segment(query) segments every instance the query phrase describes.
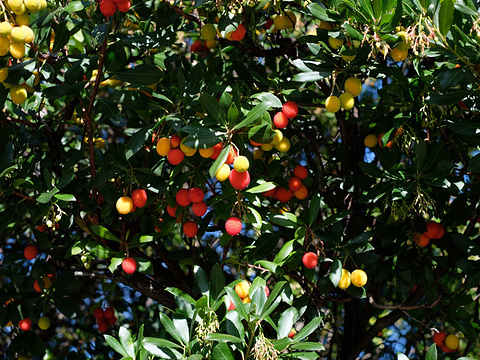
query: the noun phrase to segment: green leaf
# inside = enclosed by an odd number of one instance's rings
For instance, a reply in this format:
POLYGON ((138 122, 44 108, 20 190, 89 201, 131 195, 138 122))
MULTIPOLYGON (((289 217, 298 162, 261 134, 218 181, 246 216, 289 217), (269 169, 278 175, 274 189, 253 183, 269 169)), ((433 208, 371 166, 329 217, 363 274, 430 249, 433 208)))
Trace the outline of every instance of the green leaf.
POLYGON ((321 197, 320 193, 316 192, 311 198, 310 205, 308 211, 308 217, 309 221, 308 225, 311 226, 317 219, 321 204, 321 197))
POLYGON ((226 133, 219 128, 206 127, 200 124, 191 124, 182 128, 181 131, 189 134, 185 139, 183 143, 187 146, 197 149, 208 148, 212 147, 217 144, 223 141, 226 137, 226 133))
POLYGON ((229 286, 228 285, 225 289, 230 299, 234 304, 239 315, 244 319, 248 319, 248 313, 247 313, 245 304, 242 301, 234 289, 229 286))
POLYGON ((250 97, 252 99, 257 99, 262 102, 268 103, 270 107, 275 108, 279 108, 283 106, 281 101, 278 97, 273 94, 269 92, 262 92, 264 93, 259 93, 255 94, 250 97))
POLYGON ((209 294, 209 285, 205 273, 201 267, 197 266, 194 267, 194 272, 195 278, 197 282, 197 285, 202 293, 203 294, 209 294))
POLYGON ((334 22, 338 20, 337 18, 330 17, 330 16, 322 3, 316 3, 312 2, 307 5, 307 8, 315 18, 329 22, 334 22))
POLYGON ((166 315, 162 313, 159 313, 160 319, 161 322, 166 331, 176 340, 180 343, 184 345, 187 345, 182 341, 182 337, 179 333, 177 329, 171 319, 166 315))
POLYGON ((59 189, 57 187, 53 187, 52 189, 39 195, 36 200, 40 203, 46 203, 50 202, 52 197, 59 192, 59 189))
POLYGON ((435 344, 432 344, 428 350, 426 354, 425 360, 436 360, 437 358, 437 349, 435 344))
POLYGON ((209 174, 211 178, 214 178, 216 174, 220 168, 225 162, 228 156, 229 150, 230 152, 230 146, 232 145, 227 145, 221 152, 218 157, 212 165, 209 170, 209 174))
POLYGON ((79 306, 76 302, 71 301, 71 298, 63 297, 56 297, 56 296, 52 298, 53 303, 57 309, 59 311, 64 315, 69 318, 76 318, 82 316, 82 312, 79 306))
POLYGON ((250 188, 245 192, 255 194, 258 193, 262 193, 272 189, 276 187, 276 185, 272 182, 265 182, 261 184, 251 188, 250 188))
POLYGON ((117 237, 107 229, 104 227, 100 225, 92 225, 90 228, 95 234, 104 239, 113 241, 120 242, 120 239, 117 237))
POLYGON ((146 128, 142 128, 135 133, 130 140, 126 148, 126 152, 125 153, 127 160, 129 159, 141 149, 144 145, 146 141, 151 139, 152 133, 152 129, 148 127, 144 127, 146 128))
POLYGON ((342 274, 342 264, 340 260, 341 259, 335 258, 332 263, 330 270, 330 274, 329 277, 331 281, 335 287, 337 286, 341 278, 342 274))
POLYGON ((119 336, 120 342, 125 351, 126 351, 127 355, 133 358, 135 357, 134 347, 134 343, 131 334, 127 328, 123 326, 121 326, 119 330, 119 336))
POLYGON ((293 327, 294 323, 296 317, 298 312, 295 308, 291 307, 286 310, 282 313, 278 322, 277 335, 277 339, 280 339, 288 336, 293 327))
POLYGON ((111 74, 116 76, 120 80, 128 82, 133 84, 146 85, 150 85, 156 83, 162 79, 165 75, 164 71, 157 67, 153 65, 149 64, 141 64, 130 68, 125 68, 121 70, 117 71, 110 71, 111 74))
POLYGON ((270 218, 273 223, 280 226, 288 228, 295 228, 299 226, 300 222, 300 221, 294 214, 287 212, 282 213, 284 214, 275 214, 272 216, 270 218))
POLYGON ((115 351, 123 356, 128 356, 128 354, 127 352, 119 342, 113 336, 105 334, 104 337, 108 345, 115 351))
POLYGON ((184 344, 188 344, 190 340, 189 328, 188 324, 187 319, 183 318, 176 318, 174 314, 173 321, 173 323, 176 329, 184 344))
POLYGON ((470 159, 468 169, 469 172, 474 172, 479 173, 480 171, 480 153, 477 153, 474 157, 470 159))
POLYGON ((464 99, 473 92, 471 90, 461 89, 456 90, 449 91, 442 94, 432 94, 426 97, 425 102, 430 105, 449 105, 454 104, 464 99))
POLYGON ((122 264, 123 260, 124 259, 122 254, 120 255, 123 257, 113 257, 110 262, 110 264, 108 268, 111 273, 115 273, 113 272, 122 264))
POLYGON ((325 350, 324 346, 320 343, 310 342, 303 342, 301 343, 293 344, 291 347, 291 348, 296 350, 313 351, 321 351, 325 350))
POLYGON ((210 95, 206 93, 202 93, 199 100, 202 105, 206 111, 218 121, 219 121, 223 124, 225 124, 225 119, 223 111, 219 104, 217 100, 210 95))
POLYGON ((454 16, 453 17, 454 9, 454 0, 441 0, 436 10, 434 18, 434 23, 438 30, 440 34, 446 37, 452 25, 454 16))
POLYGON ((149 337, 145 337, 142 343, 145 344, 145 343, 152 344, 159 347, 165 347, 170 348, 170 347, 174 348, 178 348, 180 349, 183 347, 178 344, 173 342, 166 339, 149 337))
POLYGON ((243 339, 237 337, 232 335, 217 333, 209 333, 206 338, 206 340, 228 343, 242 343, 243 339))
POLYGON ((362 8, 361 11, 364 16, 367 16, 368 14, 369 19, 367 18, 369 20, 374 23, 376 19, 375 18, 372 7, 371 0, 358 0, 358 2, 362 8))
POLYGON ((76 197, 70 194, 55 194, 54 197, 62 201, 66 201, 67 202, 72 201, 76 201, 76 197))
POLYGON ((107 248, 96 242, 93 242, 93 241, 86 244, 86 249, 96 256, 103 259, 106 259, 112 256, 113 256, 113 252, 111 249, 107 248))
POLYGON ((323 222, 317 227, 315 229, 317 230, 331 225, 342 220, 348 216, 351 212, 352 211, 347 210, 343 210, 339 212, 334 214, 333 214, 330 216, 323 222))
POLYGON ((222 342, 217 345, 213 348, 212 355, 212 360, 233 360, 235 359, 232 351, 227 344, 222 342))
POLYGON ((317 329, 318 329, 321 323, 322 323, 322 319, 321 317, 317 317, 313 319, 306 325, 294 336, 293 341, 296 342, 306 338, 317 329))
POLYGON ((220 297, 223 292, 225 286, 225 282, 224 275, 218 264, 215 264, 210 273, 210 293, 212 300, 216 300, 220 297))
POLYGON ((262 116, 267 111, 270 106, 271 105, 267 102, 262 102, 258 104, 253 108, 254 109, 249 110, 246 117, 238 124, 232 129, 235 130, 245 127, 249 125, 262 116))

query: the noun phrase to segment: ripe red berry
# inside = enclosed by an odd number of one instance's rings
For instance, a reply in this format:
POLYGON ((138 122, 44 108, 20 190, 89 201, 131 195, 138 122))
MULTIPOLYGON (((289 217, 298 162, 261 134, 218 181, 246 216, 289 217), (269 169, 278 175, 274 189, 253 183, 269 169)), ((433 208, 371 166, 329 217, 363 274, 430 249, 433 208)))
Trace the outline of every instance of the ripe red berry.
POLYGON ((176 211, 178 207, 178 205, 174 207, 172 207, 169 205, 167 205, 166 209, 168 214, 172 217, 175 217, 176 215, 176 211))
POLYGON ((176 148, 180 145, 181 141, 181 139, 179 135, 174 134, 174 135, 171 136, 170 141, 172 148, 176 148))
POLYGON ((119 11, 124 13, 128 11, 130 9, 131 5, 131 4, 130 0, 125 0, 127 1, 117 2, 117 7, 119 11))
POLYGON ((301 165, 296 165, 293 171, 293 173, 294 175, 301 180, 305 179, 308 175, 308 171, 305 167, 301 165))
POLYGON ((189 190, 187 189, 181 188, 177 193, 175 197, 177 204, 184 207, 190 205, 191 201, 189 195, 189 190))
POLYGON ((276 191, 276 187, 273 187, 275 188, 266 191, 262 193, 265 197, 267 197, 274 196, 274 195, 276 191))
POLYGON ((102 0, 100 3, 100 10, 103 15, 107 17, 114 15, 117 9, 117 4, 112 0, 102 0))
POLYGON ((32 320, 28 318, 25 318, 19 321, 19 328, 23 331, 29 331, 31 328, 32 324, 32 320))
POLYGON ((234 169, 230 171, 229 177, 229 181, 233 188, 240 190, 247 188, 250 183, 250 176, 248 170, 242 173, 237 171, 234 169))
POLYGON ((29 245, 25 247, 24 252, 24 256, 27 260, 31 260, 37 257, 38 253, 38 248, 35 246, 33 245, 29 245))
POLYGON ((188 194, 189 198, 192 203, 195 203, 203 201, 205 195, 202 189, 198 188, 199 187, 195 187, 190 189, 188 194))
POLYGON ((145 190, 141 189, 137 189, 132 192, 131 198, 133 202, 133 203, 136 207, 141 208, 146 205, 147 199, 147 194, 145 190))
POLYGON ((112 307, 108 307, 104 310, 103 314, 105 318, 111 318, 115 316, 115 312, 113 308, 112 307))
POLYGON ((436 335, 433 336, 433 340, 435 344, 439 347, 442 347, 444 344, 445 339, 447 335, 445 332, 441 331, 434 334, 436 335))
POLYGON ((274 115, 273 122, 276 128, 281 129, 285 128, 288 124, 288 119, 283 112, 278 112, 274 115))
POLYGON ((199 201, 201 202, 196 202, 192 204, 192 210, 195 215, 200 217, 204 215, 207 211, 207 204, 203 201, 199 201))
POLYGON ((232 32, 231 37, 232 40, 237 41, 241 41, 244 37, 246 33, 246 30, 243 24, 239 24, 236 30, 232 32))
POLYGON ((103 319, 97 319, 97 323, 98 329, 101 333, 106 333, 104 332, 108 331, 108 323, 105 319, 101 318, 103 319))
POLYGON ((187 221, 183 226, 183 231, 186 236, 192 238, 190 237, 194 237, 198 232, 198 226, 196 222, 192 221, 187 221))
POLYGON ((208 48, 203 41, 200 40, 196 40, 191 46, 191 52, 200 53, 204 53, 208 52, 208 48))
POLYGON ((285 103, 282 108, 282 112, 284 113, 287 118, 291 119, 297 116, 298 114, 299 109, 297 103, 293 101, 290 100, 285 103))
POLYGON ((222 143, 219 143, 213 146, 214 153, 209 157, 212 159, 216 160, 223 149, 223 147, 222 143))
POLYGON ((294 192, 300 189, 302 185, 302 184, 301 180, 296 177, 291 177, 289 181, 289 188, 294 192))
POLYGON ((136 271, 137 265, 136 261, 134 258, 130 257, 131 258, 125 258, 122 263, 122 269, 128 274, 132 274, 136 271))
POLYGON ((116 324, 117 320, 117 318, 114 314, 114 316, 107 318, 106 319, 106 320, 108 324, 108 325, 112 326, 116 324))
POLYGON ((181 149, 177 148, 173 148, 168 152, 167 157, 168 162, 173 165, 177 165, 181 163, 183 160, 185 155, 181 149))
POLYGON ((235 159, 238 155, 238 153, 236 149, 232 146, 231 146, 228 153, 227 158, 225 162, 226 164, 231 165, 232 165, 235 159))
POLYGON ((293 339, 293 338, 296 334, 296 333, 295 329, 293 329, 289 332, 288 337, 292 339, 293 339))
POLYGON ((443 237, 445 232, 444 228, 441 224, 434 221, 429 221, 426 225, 426 232, 422 233, 430 239, 439 239, 443 237))
POLYGON ((285 203, 289 201, 293 196, 294 194, 292 190, 290 189, 284 189, 283 187, 277 186, 276 188, 275 195, 276 199, 283 203, 285 203))
POLYGON ((100 307, 99 307, 94 310, 93 315, 96 319, 103 319, 105 315, 104 312, 104 310, 100 307))
POLYGON ((228 234, 232 236, 238 235, 241 232, 242 228, 242 224, 241 220, 237 217, 231 217, 226 221, 225 225, 225 229, 228 234))
POLYGON ((318 263, 318 259, 317 255, 313 252, 307 252, 303 255, 302 260, 302 261, 305 267, 311 269, 315 268, 316 267, 318 263))

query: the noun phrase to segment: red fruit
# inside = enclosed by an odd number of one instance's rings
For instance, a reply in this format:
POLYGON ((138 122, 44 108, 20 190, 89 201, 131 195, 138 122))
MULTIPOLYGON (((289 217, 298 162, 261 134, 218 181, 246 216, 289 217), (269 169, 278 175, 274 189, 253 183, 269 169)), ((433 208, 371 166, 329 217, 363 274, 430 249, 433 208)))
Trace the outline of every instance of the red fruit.
POLYGON ((439 347, 442 347, 444 344, 445 339, 447 335, 445 332, 441 331, 434 334, 436 335, 433 336, 433 340, 435 344, 439 347))
POLYGON ((238 155, 238 153, 236 149, 232 146, 231 146, 228 153, 227 158, 225 162, 226 164, 231 165, 232 165, 235 159, 238 155))
POLYGON ((243 24, 239 24, 236 30, 231 33, 231 39, 235 41, 241 41, 244 37, 246 33, 246 30, 243 24))
POLYGON ((129 10, 131 6, 131 2, 128 0, 125 1, 117 3, 117 7, 119 11, 124 13, 128 11, 129 10))
POLYGON ((108 307, 104 310, 103 314, 105 318, 111 318, 115 316, 115 312, 113 308, 112 307, 108 307))
POLYGON ((283 105, 282 110, 286 117, 290 119, 291 119, 297 116, 298 114, 299 109, 297 104, 296 102, 289 100, 291 101, 288 101, 283 105))
POLYGON ((267 298, 269 296, 270 292, 269 288, 267 287, 269 286, 265 286, 264 290, 266 294, 267 298))
POLYGON ((108 331, 108 322, 104 319, 98 319, 97 322, 98 330, 102 333, 106 333, 104 332, 108 331))
POLYGON ((273 24, 273 22, 274 24, 273 19, 267 19, 267 20, 263 27, 264 27, 265 30, 271 29, 270 28, 273 24))
POLYGON ((116 324, 117 320, 117 318, 115 315, 109 318, 106 318, 106 320, 108 324, 108 325, 112 326, 116 324))
POLYGON ((175 197, 177 204, 184 207, 190 205, 191 201, 189 195, 189 190, 187 189, 181 188, 177 193, 175 197))
POLYGON ((414 240, 417 245, 421 247, 425 247, 429 244, 430 240, 425 234, 415 233, 414 236, 414 240))
POLYGON ((429 221, 426 225, 426 232, 422 233, 430 239, 439 239, 444 236, 445 231, 442 225, 441 224, 434 221, 429 221))
POLYGON ((192 203, 195 203, 203 201, 205 195, 202 189, 201 189, 197 187, 193 187, 195 188, 191 188, 188 193, 189 198, 192 203))
POLYGON ((292 177, 289 181, 289 186, 290 190, 294 191, 294 192, 300 189, 301 188, 302 184, 301 180, 296 177, 292 177))
POLYGON ((192 210, 195 215, 200 217, 204 215, 207 211, 207 204, 203 201, 199 201, 201 202, 196 202, 192 204, 192 210))
POLYGON ((294 175, 301 180, 305 179, 308 175, 308 171, 305 167, 301 165, 296 165, 293 171, 293 173, 294 175))
POLYGON ((167 212, 170 216, 175 217, 176 215, 176 211, 178 207, 178 205, 174 207, 172 207, 169 205, 167 205, 167 209, 166 207, 167 212))
POLYGON ((267 197, 274 196, 274 195, 276 191, 276 187, 274 188, 269 190, 262 193, 265 197, 267 197))
POLYGON ((196 40, 191 46, 191 52, 199 53, 203 53, 208 52, 208 48, 203 41, 199 40, 196 40))
POLYGON ((445 352, 446 353, 452 353, 457 351, 457 349, 451 349, 445 344, 441 346, 441 350, 445 352))
POLYGON ((225 229, 228 234, 232 236, 238 235, 241 232, 242 228, 242 224, 241 220, 237 217, 231 217, 226 221, 225 225, 225 229))
POLYGON ((307 252, 303 255, 302 260, 302 261, 305 267, 311 269, 315 268, 316 267, 318 263, 318 259, 317 255, 313 252, 307 252))
POLYGON ((258 143, 250 139, 251 140, 249 140, 252 145, 258 147, 259 147, 263 144, 259 143, 258 143))
POLYGON ((31 328, 32 324, 32 320, 28 318, 25 318, 19 321, 19 328, 23 331, 29 331, 31 328))
POLYGON ((181 137, 175 134, 170 138, 170 141, 172 148, 176 148, 180 145, 181 141, 181 137))
POLYGON ((44 232, 47 230, 47 226, 44 224, 42 225, 37 225, 36 228, 38 231, 43 233, 44 232))
POLYGON ((93 315, 96 319, 103 319, 105 315, 104 314, 104 310, 100 307, 99 307, 94 310, 93 315))
POLYGON ((27 260, 31 260, 37 257, 38 253, 38 248, 35 246, 33 245, 29 245, 25 247, 24 252, 24 256, 27 260))
POLYGON ((242 190, 246 188, 250 183, 250 176, 248 170, 242 173, 237 171, 234 169, 232 169, 229 176, 229 181, 233 188, 237 189, 238 190, 242 190))
POLYGON ((181 163, 183 160, 185 155, 181 149, 177 148, 173 148, 168 152, 167 157, 168 162, 173 165, 177 165, 181 163))
POLYGON ((122 263, 122 269, 128 274, 132 274, 136 271, 137 265, 136 261, 134 258, 130 257, 131 258, 125 258, 122 263))
POLYGON ((296 334, 296 333, 295 329, 293 329, 289 332, 288 337, 292 339, 293 339, 293 338, 296 334))
POLYGON ((294 194, 292 190, 288 189, 289 190, 282 188, 284 187, 277 187, 275 192, 275 196, 277 200, 284 203, 289 201, 293 196, 294 194))
POLYGON ((229 306, 228 310, 231 311, 229 310, 234 310, 236 307, 234 303, 232 303, 234 302, 230 300, 229 306))
POLYGON ((114 15, 117 9, 117 4, 112 0, 102 0, 100 3, 100 10, 103 15, 107 17, 114 15))
POLYGON ((192 221, 187 221, 189 222, 184 223, 183 227, 183 231, 186 236, 191 238, 192 237, 196 236, 196 235, 198 232, 198 226, 196 222, 192 221))
POLYGON ((288 119, 283 112, 278 112, 274 115, 273 122, 276 128, 281 129, 285 128, 288 124, 288 119))
POLYGON ((132 192, 131 198, 135 207, 141 208, 146 205, 147 199, 147 194, 145 190, 141 189, 137 189, 132 192))
POLYGON ((217 143, 219 144, 214 145, 213 149, 214 151, 210 158, 216 160, 223 149, 223 147, 222 143, 217 143))

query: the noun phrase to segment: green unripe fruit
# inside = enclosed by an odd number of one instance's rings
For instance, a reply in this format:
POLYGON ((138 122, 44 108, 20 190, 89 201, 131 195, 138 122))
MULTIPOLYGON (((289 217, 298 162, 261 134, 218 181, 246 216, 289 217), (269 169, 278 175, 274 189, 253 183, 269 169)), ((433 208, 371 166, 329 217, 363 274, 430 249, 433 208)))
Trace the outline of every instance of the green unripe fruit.
POLYGON ((41 330, 47 330, 50 326, 51 323, 49 318, 46 316, 41 316, 38 321, 38 325, 41 330))
POLYGON ((210 23, 206 23, 201 29, 201 33, 202 37, 205 41, 211 41, 215 39, 216 34, 216 30, 214 25, 210 23))

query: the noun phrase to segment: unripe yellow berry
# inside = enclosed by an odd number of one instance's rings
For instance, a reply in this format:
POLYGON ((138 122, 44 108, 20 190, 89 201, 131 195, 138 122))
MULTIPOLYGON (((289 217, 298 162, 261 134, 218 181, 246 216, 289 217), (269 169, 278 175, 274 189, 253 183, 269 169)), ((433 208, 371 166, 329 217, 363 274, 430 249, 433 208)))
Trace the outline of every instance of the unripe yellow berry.
POLYGON ((329 45, 332 49, 336 50, 342 47, 344 40, 342 39, 335 38, 330 36, 328 40, 329 45))
POLYGON ((171 148, 171 144, 169 139, 165 137, 162 137, 157 141, 156 148, 157 153, 161 156, 167 156, 167 155, 171 148))
POLYGON ((283 138, 275 147, 276 149, 281 152, 286 152, 290 149, 291 145, 290 141, 288 138, 284 137, 283 138))
POLYGON ((364 271, 360 269, 357 269, 353 271, 350 276, 352 284, 357 287, 363 287, 367 282, 368 278, 365 272, 366 271, 364 271))
POLYGON ((13 102, 18 105, 19 104, 23 103, 27 98, 27 92, 25 88, 23 86, 19 85, 15 85, 10 88, 10 97, 12 101, 13 102))
POLYGON ((214 24, 208 23, 201 28, 201 32, 202 38, 206 41, 211 41, 215 39, 216 31, 214 24))
POLYGON ((341 278, 337 285, 337 287, 338 287, 343 290, 347 289, 350 286, 351 282, 351 275, 349 271, 345 269, 342 269, 342 273, 341 278))
POLYGON ((332 95, 328 97, 325 102, 325 107, 327 111, 334 113, 338 112, 340 110, 341 104, 340 99, 336 96, 332 95))
POLYGON ((355 97, 359 95, 361 93, 362 89, 362 83, 360 79, 355 77, 349 77, 345 82, 344 87, 344 91, 348 92, 354 96, 355 97))
POLYGON ((283 134, 280 129, 275 129, 274 132, 276 133, 272 141, 271 140, 271 144, 275 146, 281 142, 283 138, 283 134))
POLYGON ((216 174, 215 176, 218 181, 222 182, 228 179, 230 174, 230 169, 229 165, 225 164, 223 164, 219 169, 216 174))
POLYGON ((377 145, 378 139, 376 135, 374 134, 368 134, 364 139, 364 144, 366 147, 371 148, 375 147, 377 145))
POLYGON ((204 158, 208 158, 212 156, 214 152, 214 148, 212 147, 204 149, 199 149, 199 154, 204 158))
POLYGON ((345 110, 349 110, 353 108, 355 103, 354 97, 351 93, 347 92, 343 92, 339 97, 341 103, 341 107, 345 110))
POLYGON ((233 165, 235 170, 238 172, 242 173, 249 169, 249 161, 247 157, 243 156, 239 156, 235 158, 233 165))

